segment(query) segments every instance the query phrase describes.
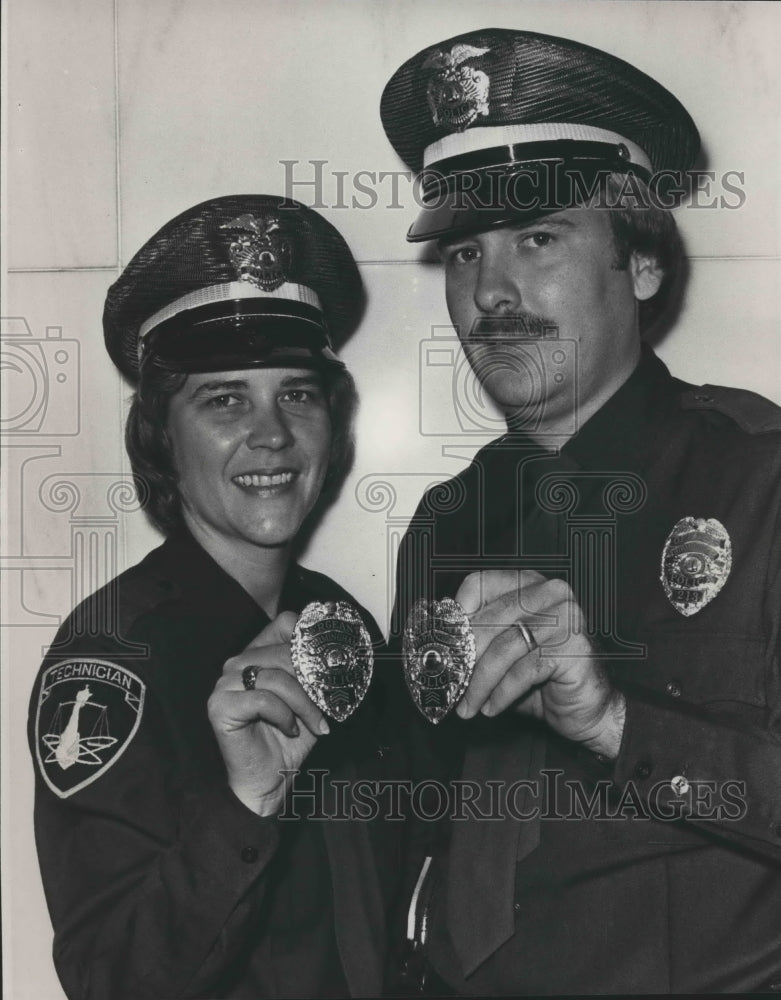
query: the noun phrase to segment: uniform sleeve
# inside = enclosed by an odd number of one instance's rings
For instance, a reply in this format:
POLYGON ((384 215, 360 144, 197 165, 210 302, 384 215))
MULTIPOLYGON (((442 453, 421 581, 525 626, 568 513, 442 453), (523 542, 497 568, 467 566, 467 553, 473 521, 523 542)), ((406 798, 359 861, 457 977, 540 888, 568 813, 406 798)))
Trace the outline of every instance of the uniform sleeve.
POLYGON ((628 689, 625 729, 613 776, 621 795, 636 791, 653 817, 666 821, 678 816, 702 830, 781 861, 781 548, 781 527, 776 523, 772 552, 756 552, 745 586, 763 612, 761 634, 743 634, 732 624, 727 631, 701 635, 687 646, 677 636, 651 653, 660 680, 657 691, 628 689), (697 676, 690 693, 683 681, 682 659, 697 676))
POLYGON ((43 882, 55 932, 53 960, 70 1000, 133 1000, 214 995, 230 977, 232 965, 254 930, 279 842, 278 820, 258 817, 239 802, 219 778, 187 776, 181 765, 181 750, 169 736, 164 713, 138 673, 104 656, 74 655, 43 669, 33 696, 30 739, 37 770, 35 831, 43 882), (72 717, 81 698, 76 726, 72 717))
POLYGON ((776 859, 781 859, 781 743, 776 734, 761 727, 735 724, 695 706, 671 705, 661 697, 645 694, 627 697, 626 726, 613 777, 620 795, 644 802, 650 817, 664 822, 683 819, 717 835, 737 842, 776 859))

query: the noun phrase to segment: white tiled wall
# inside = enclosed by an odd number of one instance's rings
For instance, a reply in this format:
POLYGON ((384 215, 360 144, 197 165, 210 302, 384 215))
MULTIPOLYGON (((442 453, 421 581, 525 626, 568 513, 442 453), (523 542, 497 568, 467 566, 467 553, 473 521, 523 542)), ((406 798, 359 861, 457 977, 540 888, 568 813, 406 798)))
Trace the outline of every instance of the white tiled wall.
MULTIPOLYGON (((35 861, 31 824, 32 774, 25 735, 28 694, 42 651, 59 619, 83 592, 136 560, 158 539, 139 513, 127 513, 122 425, 128 393, 103 351, 100 318, 105 290, 131 255, 162 223, 201 199, 236 192, 283 192, 286 179, 311 181, 316 159, 323 162, 322 212, 343 231, 360 262, 370 297, 365 322, 344 353, 362 392, 356 468, 305 557, 309 564, 335 575, 386 624, 395 542, 425 485, 458 469, 482 439, 457 431, 451 370, 425 365, 426 341, 449 336, 440 271, 402 238, 415 212, 408 180, 398 178, 398 208, 391 207, 391 178, 379 174, 405 170, 384 138, 377 113, 382 86, 396 67, 421 47, 462 31, 485 26, 516 27, 573 37, 625 57, 672 89, 689 109, 703 134, 706 169, 742 172, 746 203, 739 209, 685 209, 677 213, 694 263, 681 321, 660 346, 660 353, 683 378, 747 386, 781 402, 781 353, 778 336, 781 272, 781 196, 778 192, 781 10, 771 3, 502 0, 387 0, 6 0, 6 267, 9 271, 3 296, 4 460, 3 644, 4 918, 6 995, 14 1000, 61 1000, 50 958, 50 931, 35 861), (82 580, 74 553, 72 533, 95 529, 118 547, 82 580), (350 181, 358 171, 375 172, 379 202, 371 208, 340 209, 336 176, 345 171, 344 201, 367 199, 350 181)), ((297 185, 286 193, 315 204, 314 188, 297 185)))

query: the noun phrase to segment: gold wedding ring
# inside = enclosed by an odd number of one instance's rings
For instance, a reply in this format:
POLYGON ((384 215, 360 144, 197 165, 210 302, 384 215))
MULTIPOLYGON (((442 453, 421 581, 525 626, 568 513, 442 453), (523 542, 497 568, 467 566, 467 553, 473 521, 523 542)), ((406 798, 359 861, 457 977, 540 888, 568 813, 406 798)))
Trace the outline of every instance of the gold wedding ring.
POLYGON ((518 630, 523 638, 527 646, 527 653, 530 653, 539 648, 539 645, 531 629, 522 622, 515 622, 515 626, 518 630))

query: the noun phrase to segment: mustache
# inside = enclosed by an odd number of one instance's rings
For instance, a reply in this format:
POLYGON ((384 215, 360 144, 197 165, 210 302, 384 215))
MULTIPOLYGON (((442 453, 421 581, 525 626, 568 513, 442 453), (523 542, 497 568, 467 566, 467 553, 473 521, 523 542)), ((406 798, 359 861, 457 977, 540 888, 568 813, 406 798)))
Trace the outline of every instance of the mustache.
POLYGON ((484 341, 516 339, 554 339, 558 337, 558 325, 548 318, 529 312, 523 312, 508 315, 477 317, 473 323, 467 339, 471 341, 484 341))

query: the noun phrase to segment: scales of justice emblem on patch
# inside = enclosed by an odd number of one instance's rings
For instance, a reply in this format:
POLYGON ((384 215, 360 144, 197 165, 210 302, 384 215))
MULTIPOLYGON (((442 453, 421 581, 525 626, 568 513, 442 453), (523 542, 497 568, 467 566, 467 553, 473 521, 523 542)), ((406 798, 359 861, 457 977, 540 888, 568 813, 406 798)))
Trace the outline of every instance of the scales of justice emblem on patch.
POLYGON ((38 766, 45 782, 59 797, 66 798, 95 781, 115 763, 130 743, 140 723, 146 689, 144 683, 129 670, 110 661, 74 658, 60 662, 47 669, 42 676, 35 723, 35 743, 38 766))
POLYGON ((406 622, 403 639, 403 662, 405 679, 412 698, 419 711, 432 723, 437 724, 445 717, 464 694, 473 674, 476 660, 475 638, 468 618, 457 601, 447 598, 440 601, 419 600, 413 605, 406 622))
POLYGON ((729 575, 732 563, 731 540, 725 527, 715 518, 696 518, 689 516, 681 519, 676 523, 666 540, 662 554, 660 579, 670 603, 681 614, 687 617, 694 615, 709 603, 721 590, 729 575))
POLYGON ((463 131, 479 117, 489 115, 488 103, 490 80, 487 74, 466 64, 466 60, 484 55, 491 50, 458 43, 448 52, 438 50, 431 54, 423 64, 423 69, 434 70, 427 87, 427 101, 435 124, 444 126, 452 131, 463 131))
POLYGON ((230 258, 240 280, 248 282, 267 292, 275 290, 288 280, 287 275, 292 263, 292 246, 282 235, 279 219, 257 220, 252 214, 244 214, 220 226, 220 230, 236 230, 229 246, 230 258))
POLYGON ((312 602, 304 608, 295 625, 291 645, 291 651, 296 676, 308 695, 322 711, 337 721, 344 721, 357 709, 366 694, 372 677, 374 660, 371 638, 359 613, 347 601, 312 602))

